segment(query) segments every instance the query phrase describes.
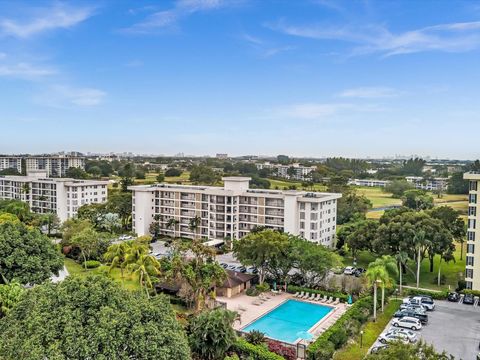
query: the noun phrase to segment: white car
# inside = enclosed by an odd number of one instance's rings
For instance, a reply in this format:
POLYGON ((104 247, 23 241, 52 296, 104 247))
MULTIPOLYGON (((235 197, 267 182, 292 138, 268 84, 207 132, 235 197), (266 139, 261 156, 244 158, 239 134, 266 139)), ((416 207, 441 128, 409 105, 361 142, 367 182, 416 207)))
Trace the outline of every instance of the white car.
POLYGON ((402 334, 408 337, 409 341, 412 342, 412 343, 417 341, 417 334, 413 331, 407 329, 399 328, 390 328, 387 334, 402 334))
POLYGON ((356 269, 355 267, 351 266, 347 266, 344 270, 344 274, 349 275, 353 275, 355 273, 356 269))
POLYGON ((398 333, 388 333, 380 335, 379 340, 383 344, 396 341, 400 341, 406 344, 410 343, 411 342, 408 336, 404 334, 398 333))
POLYGON ((392 321, 392 325, 396 327, 409 328, 407 329, 415 330, 419 330, 423 327, 422 326, 421 322, 417 318, 405 316, 406 317, 398 318, 394 318, 392 321))

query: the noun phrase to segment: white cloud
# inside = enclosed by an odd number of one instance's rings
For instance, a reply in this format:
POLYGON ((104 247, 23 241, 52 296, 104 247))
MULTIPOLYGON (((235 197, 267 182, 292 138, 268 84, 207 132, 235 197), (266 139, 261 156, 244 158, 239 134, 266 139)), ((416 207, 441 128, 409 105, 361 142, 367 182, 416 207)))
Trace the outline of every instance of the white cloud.
POLYGON ((142 21, 133 25, 127 29, 123 29, 124 32, 131 33, 148 33, 158 29, 164 29, 173 26, 181 19, 196 13, 214 10, 234 6, 244 1, 242 0, 177 0, 172 8, 156 12, 148 16, 142 21))
POLYGON ((252 35, 244 33, 239 37, 248 43, 255 50, 260 53, 261 57, 267 58, 278 54, 282 52, 288 51, 294 49, 294 47, 289 45, 283 46, 277 46, 252 35))
POLYGON ((92 8, 76 8, 64 5, 56 5, 52 7, 36 10, 34 15, 30 18, 26 20, 20 20, 4 18, 0 20, 0 34, 21 38, 28 38, 37 34, 48 31, 58 29, 65 29, 70 28, 88 19, 93 13, 92 8))
POLYGON ((266 26, 272 29, 289 35, 321 40, 338 40, 358 45, 352 49, 352 55, 357 55, 373 53, 378 53, 384 56, 430 51, 459 52, 471 51, 480 47, 480 21, 470 22, 441 24, 398 33, 393 33, 383 26, 375 26, 371 25, 355 28, 349 26, 337 27, 330 27, 319 24, 315 25, 299 26, 289 25, 281 21, 276 24, 266 26))
MULTIPOLYGON (((57 73, 53 69, 49 68, 44 68, 35 66, 28 63, 21 62, 13 64, 4 64, 0 63, 0 76, 7 77, 18 78, 28 80, 34 80, 50 75, 57 73)), ((0 57, 0 59, 4 58, 7 56, 0 57)))
POLYGON ((400 96, 401 92, 395 89, 387 87, 360 87, 356 88, 346 89, 337 95, 341 97, 352 98, 388 98, 400 96))
POLYGON ((62 108, 73 106, 84 107, 91 107, 96 106, 102 103, 107 94, 101 90, 93 88, 79 88, 63 85, 55 85, 50 87, 44 92, 33 99, 38 104, 51 107, 62 108))

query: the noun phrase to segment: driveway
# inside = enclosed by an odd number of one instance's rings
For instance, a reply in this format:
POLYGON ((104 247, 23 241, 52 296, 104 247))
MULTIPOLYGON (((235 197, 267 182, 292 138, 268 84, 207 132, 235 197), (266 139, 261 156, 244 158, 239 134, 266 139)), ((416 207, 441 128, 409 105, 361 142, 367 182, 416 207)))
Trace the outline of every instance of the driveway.
MULTIPOLYGON (((421 330, 417 332, 419 337, 427 343, 432 344, 438 352, 445 351, 455 357, 455 359, 472 360, 476 360, 476 354, 480 352, 479 348, 480 338, 480 308, 462 304, 435 300, 436 305, 435 310, 431 312, 427 312, 429 319, 428 325, 424 326, 421 330)), ((385 329, 384 333, 391 327, 390 322, 385 329)), ((380 344, 378 340, 374 345, 380 344)))

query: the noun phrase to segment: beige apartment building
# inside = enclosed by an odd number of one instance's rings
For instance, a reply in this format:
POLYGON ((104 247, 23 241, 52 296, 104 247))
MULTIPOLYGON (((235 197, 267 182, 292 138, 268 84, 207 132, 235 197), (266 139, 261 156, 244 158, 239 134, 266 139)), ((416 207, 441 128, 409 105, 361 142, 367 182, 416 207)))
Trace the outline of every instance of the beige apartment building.
POLYGON ((107 201, 107 191, 108 181, 86 180, 79 180, 67 178, 48 178, 45 171, 30 171, 27 176, 0 176, 0 199, 10 199, 19 200, 28 203, 31 210, 36 213, 55 213, 62 222, 76 215, 79 207, 85 204, 98 203, 102 203, 107 201))
POLYGON ((131 186, 132 194, 132 213, 133 229, 139 236, 148 234, 150 225, 155 221, 159 222, 162 235, 190 238, 194 237, 211 240, 238 239, 246 235, 255 227, 263 227, 280 230, 301 236, 310 241, 327 246, 333 246, 335 241, 337 202, 342 194, 309 192, 308 191, 249 189, 249 177, 223 177, 224 187, 164 184, 131 186), (199 228, 192 230, 189 226, 191 219, 196 217, 200 219, 199 228), (168 226, 170 219, 174 219, 179 223, 175 226, 168 226))
POLYGON ((479 191, 478 193, 480 178, 480 173, 474 172, 464 173, 464 179, 469 180, 468 214, 467 233, 466 269, 465 274, 466 285, 467 289, 480 290, 480 247, 475 252, 475 245, 477 236, 480 240, 480 233, 477 229, 477 224, 480 224, 480 212, 477 210, 479 198, 479 191))
POLYGON ((85 168, 85 158, 80 156, 64 155, 42 155, 38 156, 4 156, 0 157, 0 170, 11 169, 15 169, 21 174, 23 166, 27 173, 32 171, 41 170, 45 171, 48 177, 65 177, 66 173, 69 168, 85 168))

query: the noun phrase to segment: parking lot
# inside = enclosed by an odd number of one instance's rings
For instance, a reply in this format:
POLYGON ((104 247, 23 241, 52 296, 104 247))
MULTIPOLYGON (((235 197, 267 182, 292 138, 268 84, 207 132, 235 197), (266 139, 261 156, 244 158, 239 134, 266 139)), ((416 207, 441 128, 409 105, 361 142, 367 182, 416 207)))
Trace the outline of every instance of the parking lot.
MULTIPOLYGON (((431 311, 427 312, 429 318, 428 325, 424 326, 421 330, 417 332, 419 337, 428 343, 433 345, 438 352, 445 351, 455 357, 455 359, 472 360, 476 359, 476 355, 480 352, 479 348, 480 340, 480 307, 475 307, 471 305, 466 305, 453 302, 441 301, 435 301, 436 305, 435 311, 431 311)), ((386 330, 390 329, 390 323, 386 328, 386 330)), ((378 340, 375 345, 379 344, 378 340)))

